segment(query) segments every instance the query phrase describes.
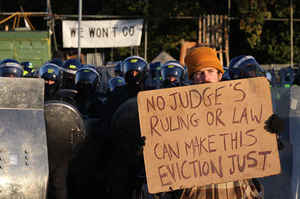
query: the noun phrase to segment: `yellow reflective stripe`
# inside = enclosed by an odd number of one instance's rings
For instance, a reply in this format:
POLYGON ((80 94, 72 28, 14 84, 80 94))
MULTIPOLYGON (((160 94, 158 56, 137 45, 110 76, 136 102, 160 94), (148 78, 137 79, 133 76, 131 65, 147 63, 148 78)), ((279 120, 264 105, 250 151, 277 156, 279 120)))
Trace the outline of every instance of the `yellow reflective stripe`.
POLYGON ((78 68, 74 65, 69 65, 69 68, 73 69, 77 69, 78 68))

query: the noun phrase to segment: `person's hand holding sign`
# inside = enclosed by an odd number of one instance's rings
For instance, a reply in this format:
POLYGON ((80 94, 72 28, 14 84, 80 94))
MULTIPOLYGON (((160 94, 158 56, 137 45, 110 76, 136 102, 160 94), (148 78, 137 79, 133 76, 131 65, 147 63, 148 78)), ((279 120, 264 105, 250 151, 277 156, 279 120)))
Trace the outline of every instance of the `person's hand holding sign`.
POLYGON ((271 133, 275 133, 277 137, 277 139, 278 149, 281 150, 284 148, 284 145, 280 139, 280 135, 283 131, 285 127, 284 128, 284 123, 283 119, 281 119, 278 115, 274 114, 273 114, 266 120, 264 129, 271 133))

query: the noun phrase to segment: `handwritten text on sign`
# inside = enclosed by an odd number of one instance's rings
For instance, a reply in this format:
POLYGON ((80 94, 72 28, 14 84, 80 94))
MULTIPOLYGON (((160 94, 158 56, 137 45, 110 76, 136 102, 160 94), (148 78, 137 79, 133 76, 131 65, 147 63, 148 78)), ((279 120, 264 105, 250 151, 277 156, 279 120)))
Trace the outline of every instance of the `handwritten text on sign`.
POLYGON ((144 156, 149 192, 154 193, 215 183, 219 183, 242 179, 272 175, 280 173, 280 164, 276 141, 276 136, 264 130, 264 123, 272 113, 272 108, 269 85, 265 78, 253 78, 241 80, 228 81, 211 84, 206 84, 150 91, 142 92, 138 95, 139 116, 142 136, 146 136, 146 144, 144 150, 144 156))

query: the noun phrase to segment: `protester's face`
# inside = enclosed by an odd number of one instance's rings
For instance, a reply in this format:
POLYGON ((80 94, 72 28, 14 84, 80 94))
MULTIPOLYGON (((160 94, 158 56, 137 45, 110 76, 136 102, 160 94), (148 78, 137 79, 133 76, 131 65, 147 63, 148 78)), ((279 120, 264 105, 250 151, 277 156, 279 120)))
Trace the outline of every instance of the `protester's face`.
POLYGON ((222 73, 219 73, 218 70, 212 67, 205 67, 207 68, 203 68, 193 74, 193 78, 192 79, 194 84, 209 83, 213 83, 218 82, 220 81, 222 77, 222 73))

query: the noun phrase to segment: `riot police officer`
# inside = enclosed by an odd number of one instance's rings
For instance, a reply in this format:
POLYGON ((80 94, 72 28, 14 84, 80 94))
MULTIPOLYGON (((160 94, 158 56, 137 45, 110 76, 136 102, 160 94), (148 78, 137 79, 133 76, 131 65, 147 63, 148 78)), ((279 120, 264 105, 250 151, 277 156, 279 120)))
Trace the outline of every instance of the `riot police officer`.
POLYGON ((173 61, 175 62, 168 62, 161 67, 162 85, 165 88, 175 87, 178 86, 182 86, 184 85, 183 80, 184 82, 184 67, 177 62, 173 61))
MULTIPOLYGON (((52 63, 46 62, 39 70, 39 77, 45 80, 45 118, 48 125, 46 125, 47 137, 48 150, 49 166, 49 182, 48 189, 47 198, 52 199, 65 199, 67 196, 67 188, 66 179, 68 167, 68 162, 70 158, 69 150, 67 144, 60 140, 58 145, 56 141, 55 142, 54 133, 59 131, 58 126, 56 123, 55 119, 59 120, 60 118, 53 118, 53 115, 64 115, 61 111, 65 111, 66 107, 71 107, 72 111, 70 112, 76 113, 76 109, 68 103, 62 102, 67 100, 62 99, 58 93, 61 87, 62 77, 62 72, 60 67, 52 63), (58 106, 62 107, 57 112, 53 107, 58 106), (56 148, 59 148, 59 154, 55 154, 56 148), (51 110, 50 106, 52 106, 51 110)), ((70 133, 72 132, 72 128, 70 126, 69 128, 65 127, 64 131, 70 133)), ((69 125, 74 121, 70 121, 65 124, 62 125, 69 125)), ((70 117, 63 121, 71 120, 70 117)), ((73 119, 72 116, 68 115, 73 119)))
POLYGON ((23 75, 23 68, 19 63, 19 62, 13 59, 5 59, 0 62, 0 76, 3 77, 22 77, 23 75))
POLYGON ((123 74, 121 70, 122 61, 121 61, 117 62, 117 63, 114 67, 114 72, 115 76, 123 76, 123 74))
POLYGON ((39 70, 39 77, 44 79, 45 83, 45 100, 53 100, 57 99, 56 92, 60 89, 61 85, 62 77, 62 72, 58 66, 52 63, 45 63, 39 70))
POLYGON ((72 96, 68 95, 62 95, 66 92, 61 92, 62 74, 62 68, 61 68, 55 64, 47 62, 39 70, 39 77, 44 79, 45 83, 45 113, 48 149, 49 167, 49 181, 47 197, 49 199, 66 199, 68 194, 67 187, 67 177, 69 166, 69 162, 73 154, 74 149, 77 145, 78 138, 85 134, 85 128, 83 120, 79 112, 75 106, 75 95, 72 96), (72 141, 68 140, 72 134, 72 141), (62 125, 62 130, 60 127, 62 125))
POLYGON ((121 71, 123 71, 127 85, 132 88, 134 88, 138 90, 143 90, 144 88, 144 81, 146 77, 147 67, 148 63, 142 58, 138 56, 133 56, 126 58, 122 63, 121 67, 121 71))
POLYGON ((117 77, 114 77, 110 79, 109 80, 108 82, 109 92, 113 92, 115 89, 115 88, 124 86, 126 83, 124 78, 120 76, 115 76, 117 77))
POLYGON ((63 67, 63 77, 62 88, 67 89, 75 89, 75 85, 74 84, 75 80, 75 76, 76 72, 81 66, 82 65, 80 61, 78 59, 74 58, 70 59, 68 59, 64 62, 63 67))
POLYGON ((130 56, 125 59, 122 63, 121 68, 121 72, 122 70, 125 80, 126 84, 124 86, 116 88, 113 93, 109 96, 108 102, 109 106, 109 117, 111 117, 114 112, 118 107, 118 106, 124 102, 128 99, 137 95, 139 91, 145 90, 145 80, 147 76, 147 68, 148 64, 142 57, 136 56, 130 56))
MULTIPOLYGON (((253 56, 247 55, 239 55, 241 56, 234 57, 230 62, 229 66, 229 70, 230 78, 234 80, 237 79, 249 78, 260 77, 266 77, 266 73, 265 71, 256 60, 253 56)), ((275 126, 279 129, 283 129, 284 127, 284 120, 277 115, 275 113, 272 119, 269 123, 274 123, 270 126, 275 126)), ((278 149, 281 150, 284 148, 284 144, 278 134, 277 137, 278 149)), ((280 132, 283 130, 277 130, 280 132)), ((271 87, 271 83, 269 80, 270 85, 271 87)), ((272 127, 267 127, 270 128, 272 127)))
POLYGON ((149 63, 149 74, 150 74, 146 81, 146 83, 147 89, 151 90, 152 89, 156 89, 160 88, 161 84, 161 63, 159 62, 149 63))
POLYGON ((21 62, 21 66, 22 65, 24 70, 23 75, 25 77, 34 77, 36 69, 35 71, 33 64, 31 62, 27 61, 23 62, 21 62))
POLYGON ((75 78, 75 89, 76 89, 78 93, 75 98, 79 111, 84 115, 89 116, 99 116, 104 113, 99 111, 103 111, 102 101, 98 99, 97 92, 100 81, 101 75, 96 71, 95 67, 88 65, 83 65, 80 69, 76 71, 75 78))
POLYGON ((141 153, 136 154, 136 148, 139 148, 140 136, 136 136, 139 128, 136 124, 136 106, 131 106, 132 104, 127 102, 137 97, 138 92, 145 90, 145 80, 147 76, 147 69, 148 63, 142 58, 138 56, 131 56, 122 61, 122 69, 126 84, 121 87, 116 87, 109 99, 109 107, 110 113, 109 117, 112 118, 110 122, 110 126, 112 137, 112 141, 111 158, 109 159, 107 169, 110 170, 107 183, 110 187, 112 198, 129 198, 132 192, 140 187, 140 184, 137 176, 139 172, 143 173, 143 160, 141 153), (121 160, 122 164, 120 165, 116 163, 121 160))
POLYGON ((235 57, 230 61, 229 68, 229 72, 230 78, 234 80, 235 79, 248 78, 255 77, 266 76, 265 70, 261 67, 253 56, 247 55, 241 55, 236 57, 235 57))
POLYGON ((101 95, 99 91, 101 76, 93 65, 84 65, 76 71, 75 80, 75 88, 78 93, 75 97, 77 107, 84 119, 87 132, 87 138, 85 142, 78 151, 76 156, 72 160, 70 166, 68 178, 69 178, 68 182, 70 191, 70 198, 89 198, 100 192, 102 197, 106 198, 105 195, 104 171, 106 160, 109 156, 110 140, 110 135, 111 133, 108 128, 107 116, 106 111, 106 107, 100 99, 101 95))
POLYGON ((295 74, 293 68, 289 67, 285 67, 287 68, 282 68, 279 70, 280 82, 280 86, 288 88, 292 85, 295 79, 295 74))

